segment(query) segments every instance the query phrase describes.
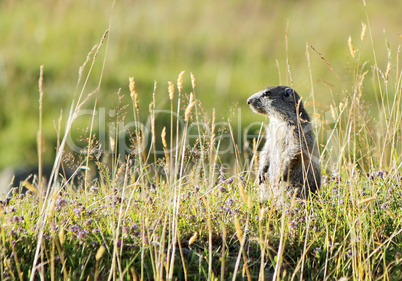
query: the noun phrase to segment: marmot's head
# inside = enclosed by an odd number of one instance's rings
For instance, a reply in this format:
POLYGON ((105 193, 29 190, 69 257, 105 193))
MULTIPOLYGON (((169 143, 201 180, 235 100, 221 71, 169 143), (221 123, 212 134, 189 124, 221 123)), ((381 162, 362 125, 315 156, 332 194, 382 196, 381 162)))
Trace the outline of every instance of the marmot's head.
POLYGON ((290 122, 295 123, 297 122, 297 116, 299 116, 301 122, 310 121, 309 117, 303 106, 301 99, 294 89, 286 86, 279 86, 275 87, 271 87, 260 91, 250 97, 247 101, 253 111, 257 113, 281 120, 290 122))

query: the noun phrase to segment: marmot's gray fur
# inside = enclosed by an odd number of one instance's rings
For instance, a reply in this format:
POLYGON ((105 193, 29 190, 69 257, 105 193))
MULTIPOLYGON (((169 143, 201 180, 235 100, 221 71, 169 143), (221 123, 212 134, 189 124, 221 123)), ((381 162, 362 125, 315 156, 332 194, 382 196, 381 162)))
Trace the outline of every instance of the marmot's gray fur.
POLYGON ((292 88, 284 86, 278 86, 265 89, 251 96, 247 101, 254 112, 264 115, 267 115, 270 119, 266 134, 266 142, 260 154, 258 180, 261 185, 261 200, 264 201, 271 197, 276 198, 280 196, 292 196, 297 188, 297 196, 303 198, 307 198, 310 192, 315 193, 320 186, 321 180, 318 151, 309 117, 304 108, 300 97, 292 88), (268 178, 268 184, 264 183, 268 178))

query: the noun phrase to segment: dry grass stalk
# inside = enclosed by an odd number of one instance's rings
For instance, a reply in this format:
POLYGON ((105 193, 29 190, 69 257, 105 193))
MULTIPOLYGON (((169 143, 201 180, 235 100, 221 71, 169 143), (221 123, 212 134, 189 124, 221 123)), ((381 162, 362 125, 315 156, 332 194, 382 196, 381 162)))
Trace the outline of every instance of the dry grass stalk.
POLYGON ((40 67, 40 72, 38 84, 39 88, 39 129, 37 135, 38 158, 38 187, 41 191, 42 187, 42 174, 43 152, 43 98, 44 94, 43 89, 43 71, 44 67, 42 64, 40 67))

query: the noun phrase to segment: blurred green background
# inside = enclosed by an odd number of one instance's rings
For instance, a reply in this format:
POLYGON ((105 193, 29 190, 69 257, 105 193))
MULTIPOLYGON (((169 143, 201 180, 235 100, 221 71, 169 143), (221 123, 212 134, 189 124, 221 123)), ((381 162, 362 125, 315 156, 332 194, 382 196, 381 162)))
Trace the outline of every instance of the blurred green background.
MULTIPOLYGON (((194 1, 182 0, 160 1, 116 1, 112 10, 112 1, 83 0, 79 1, 28 1, 2 0, 0 4, 0 167, 31 164, 37 162, 36 135, 38 128, 38 78, 40 65, 44 64, 44 129, 46 142, 45 161, 51 161, 56 141, 54 123, 59 118, 61 109, 66 117, 75 91, 79 68, 94 45, 98 43, 111 22, 110 38, 98 106, 110 108, 116 99, 114 94, 120 87, 129 104, 128 77, 134 75, 141 105, 145 113, 151 100, 155 79, 158 83, 156 108, 168 104, 167 81, 175 81, 182 70, 186 70, 185 80, 186 92, 191 91, 189 73, 193 73, 197 80, 196 94, 206 112, 210 113, 215 106, 219 118, 227 115, 231 107, 240 105, 242 123, 264 119, 252 114, 245 103, 248 96, 265 87, 280 84, 290 84, 286 67, 285 33, 288 24, 288 56, 294 87, 304 99, 311 112, 312 93, 314 88, 316 111, 320 113, 327 111, 331 102, 337 102, 342 98, 343 92, 353 84, 353 67, 355 60, 351 57, 347 41, 351 37, 361 62, 368 62, 365 68, 369 71, 374 64, 372 47, 368 31, 365 41, 359 40, 363 22, 367 24, 363 2, 346 0, 331 1, 295 0, 278 1, 214 0, 194 1), (313 85, 311 85, 306 49, 308 43, 322 54, 339 76, 340 80, 314 51, 309 47, 313 85)), ((402 29, 402 1, 386 0, 366 0, 375 51, 379 68, 385 71, 388 61, 395 62, 402 29)), ((87 93, 94 90, 98 82, 106 47, 105 43, 90 79, 87 93)), ((370 81, 366 80, 365 99, 376 109, 374 91, 370 81)), ((392 71, 398 66, 393 62, 392 71)))

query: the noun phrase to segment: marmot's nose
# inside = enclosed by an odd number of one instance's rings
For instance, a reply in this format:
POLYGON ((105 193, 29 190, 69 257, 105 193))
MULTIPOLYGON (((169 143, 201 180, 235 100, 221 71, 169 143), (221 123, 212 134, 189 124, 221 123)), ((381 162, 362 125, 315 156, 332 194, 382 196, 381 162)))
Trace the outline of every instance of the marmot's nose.
POLYGON ((250 97, 247 101, 247 104, 250 104, 251 103, 251 99, 250 97))

